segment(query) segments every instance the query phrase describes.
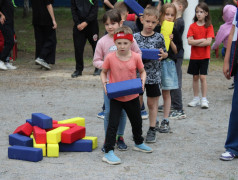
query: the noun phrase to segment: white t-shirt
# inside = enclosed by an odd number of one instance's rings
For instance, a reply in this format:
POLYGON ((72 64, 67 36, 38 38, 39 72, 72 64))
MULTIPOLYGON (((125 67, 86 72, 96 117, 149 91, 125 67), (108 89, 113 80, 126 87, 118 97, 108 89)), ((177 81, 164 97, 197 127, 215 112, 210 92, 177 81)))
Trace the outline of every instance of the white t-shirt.
POLYGON ((232 41, 237 41, 237 30, 238 28, 236 26, 237 22, 236 17, 237 11, 236 13, 233 20, 232 24, 235 25, 235 29, 233 39, 232 41))

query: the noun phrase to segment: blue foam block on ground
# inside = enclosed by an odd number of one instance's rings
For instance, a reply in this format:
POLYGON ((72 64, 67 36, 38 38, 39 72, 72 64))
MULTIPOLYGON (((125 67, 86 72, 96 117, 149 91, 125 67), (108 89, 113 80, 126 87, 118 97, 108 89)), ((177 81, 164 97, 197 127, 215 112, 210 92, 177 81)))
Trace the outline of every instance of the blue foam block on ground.
POLYGON ((106 85, 107 90, 107 94, 110 99, 124 96, 129 95, 142 93, 143 92, 142 87, 142 83, 140 78, 135 78, 137 79, 126 80, 128 81, 123 81, 115 83, 111 83, 106 85))
POLYGON ((69 144, 63 143, 59 143, 59 151, 62 152, 92 152, 92 140, 88 140, 80 139, 80 140, 73 142, 75 143, 69 144))
POLYGON ((161 57, 157 54, 161 54, 160 53, 159 49, 141 49, 143 48, 139 49, 142 51, 142 59, 144 60, 148 59, 146 60, 157 60, 161 57))
POLYGON ((32 121, 32 119, 27 119, 26 122, 28 122, 28 123, 32 125, 30 126, 34 126, 34 125, 32 121))
POLYGON ((17 133, 9 135, 9 144, 13 146, 14 145, 25 146, 29 147, 33 147, 33 139, 27 136, 22 135, 17 133))
POLYGON ((131 8, 134 13, 138 16, 141 16, 143 14, 144 10, 144 8, 134 0, 124 0, 124 2, 127 6, 131 8))
POLYGON ((28 161, 37 162, 43 159, 42 149, 38 148, 29 147, 21 146, 10 146, 12 147, 8 147, 8 158, 11 159, 23 160, 28 161))
POLYGON ((40 113, 32 113, 32 122, 34 125, 39 127, 43 129, 48 129, 52 128, 52 118, 44 114, 40 113))

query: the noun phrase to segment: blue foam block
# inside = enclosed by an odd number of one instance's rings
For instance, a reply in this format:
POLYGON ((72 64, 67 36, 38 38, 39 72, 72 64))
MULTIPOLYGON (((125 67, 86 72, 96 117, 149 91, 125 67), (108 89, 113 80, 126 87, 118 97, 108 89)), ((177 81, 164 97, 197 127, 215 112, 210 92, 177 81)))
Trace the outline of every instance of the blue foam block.
POLYGON ((143 48, 139 49, 142 51, 142 59, 144 60, 148 59, 146 60, 157 60, 161 57, 157 54, 161 54, 160 53, 159 49, 141 49, 143 48))
POLYGON ((29 147, 21 146, 10 146, 12 147, 8 147, 8 158, 11 159, 24 160, 28 161, 37 162, 43 159, 42 149, 38 148, 29 147))
POLYGON ((61 143, 59 143, 59 151, 62 152, 92 152, 92 140, 87 140, 82 139, 78 140, 71 144, 61 143))
POLYGON ((33 139, 27 136, 22 135, 17 133, 13 134, 10 134, 9 137, 9 144, 13 146, 14 145, 24 146, 33 147, 33 139))
POLYGON ((115 83, 111 83, 106 85, 107 90, 107 94, 110 99, 124 96, 129 95, 142 93, 143 92, 142 87, 142 83, 140 78, 135 78, 137 79, 133 79, 119 82, 115 83))
POLYGON ((131 8, 134 13, 138 16, 141 16, 143 14, 144 10, 144 8, 134 0, 124 0, 124 2, 127 6, 131 8))
POLYGON ((34 125, 39 127, 43 129, 48 129, 52 128, 52 118, 44 114, 40 113, 32 113, 32 122, 34 125))
POLYGON ((34 126, 34 125, 32 121, 32 119, 27 119, 26 122, 28 122, 28 123, 32 125, 30 126, 34 126))

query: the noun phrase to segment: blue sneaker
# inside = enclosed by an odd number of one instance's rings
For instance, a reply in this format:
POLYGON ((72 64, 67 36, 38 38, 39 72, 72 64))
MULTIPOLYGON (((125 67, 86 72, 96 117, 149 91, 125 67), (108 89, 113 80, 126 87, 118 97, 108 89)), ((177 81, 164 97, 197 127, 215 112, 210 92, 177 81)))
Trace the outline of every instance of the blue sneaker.
POLYGON ((143 143, 139 145, 134 144, 136 145, 133 147, 133 150, 142 152, 149 153, 153 152, 152 148, 151 148, 143 143))
POLYGON ((102 161, 106 162, 112 165, 120 164, 121 162, 121 160, 115 155, 113 150, 111 150, 107 153, 105 153, 104 158, 103 156, 102 161))
POLYGON ((125 145, 124 138, 121 136, 119 136, 117 142, 116 142, 118 150, 122 151, 126 151, 128 149, 126 143, 125 145))
POLYGON ((97 114, 98 119, 99 118, 104 119, 105 115, 104 117, 104 111, 103 111, 97 114))
POLYGON ((145 110, 142 110, 141 113, 142 120, 148 119, 149 115, 148 114, 145 110))
POLYGON ((236 155, 231 152, 227 151, 225 153, 221 154, 220 159, 220 160, 229 161, 234 160, 232 159, 236 158, 236 155))

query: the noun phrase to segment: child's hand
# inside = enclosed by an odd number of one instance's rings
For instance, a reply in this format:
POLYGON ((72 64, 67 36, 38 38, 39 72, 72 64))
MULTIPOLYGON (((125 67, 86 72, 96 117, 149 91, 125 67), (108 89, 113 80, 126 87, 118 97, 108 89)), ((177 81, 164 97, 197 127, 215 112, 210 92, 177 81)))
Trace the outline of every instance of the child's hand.
POLYGON ((6 19, 5 20, 5 16, 1 13, 0 23, 3 25, 4 24, 6 19))
POLYGON ((172 42, 174 35, 172 33, 169 37, 172 42))
POLYGON ((107 91, 106 86, 107 83, 104 83, 104 90, 106 95, 107 95, 107 91))
POLYGON ((167 52, 163 52, 165 51, 161 48, 158 50, 160 50, 160 54, 157 54, 160 56, 159 60, 162 61, 160 60, 164 59, 168 57, 168 53, 167 52))

